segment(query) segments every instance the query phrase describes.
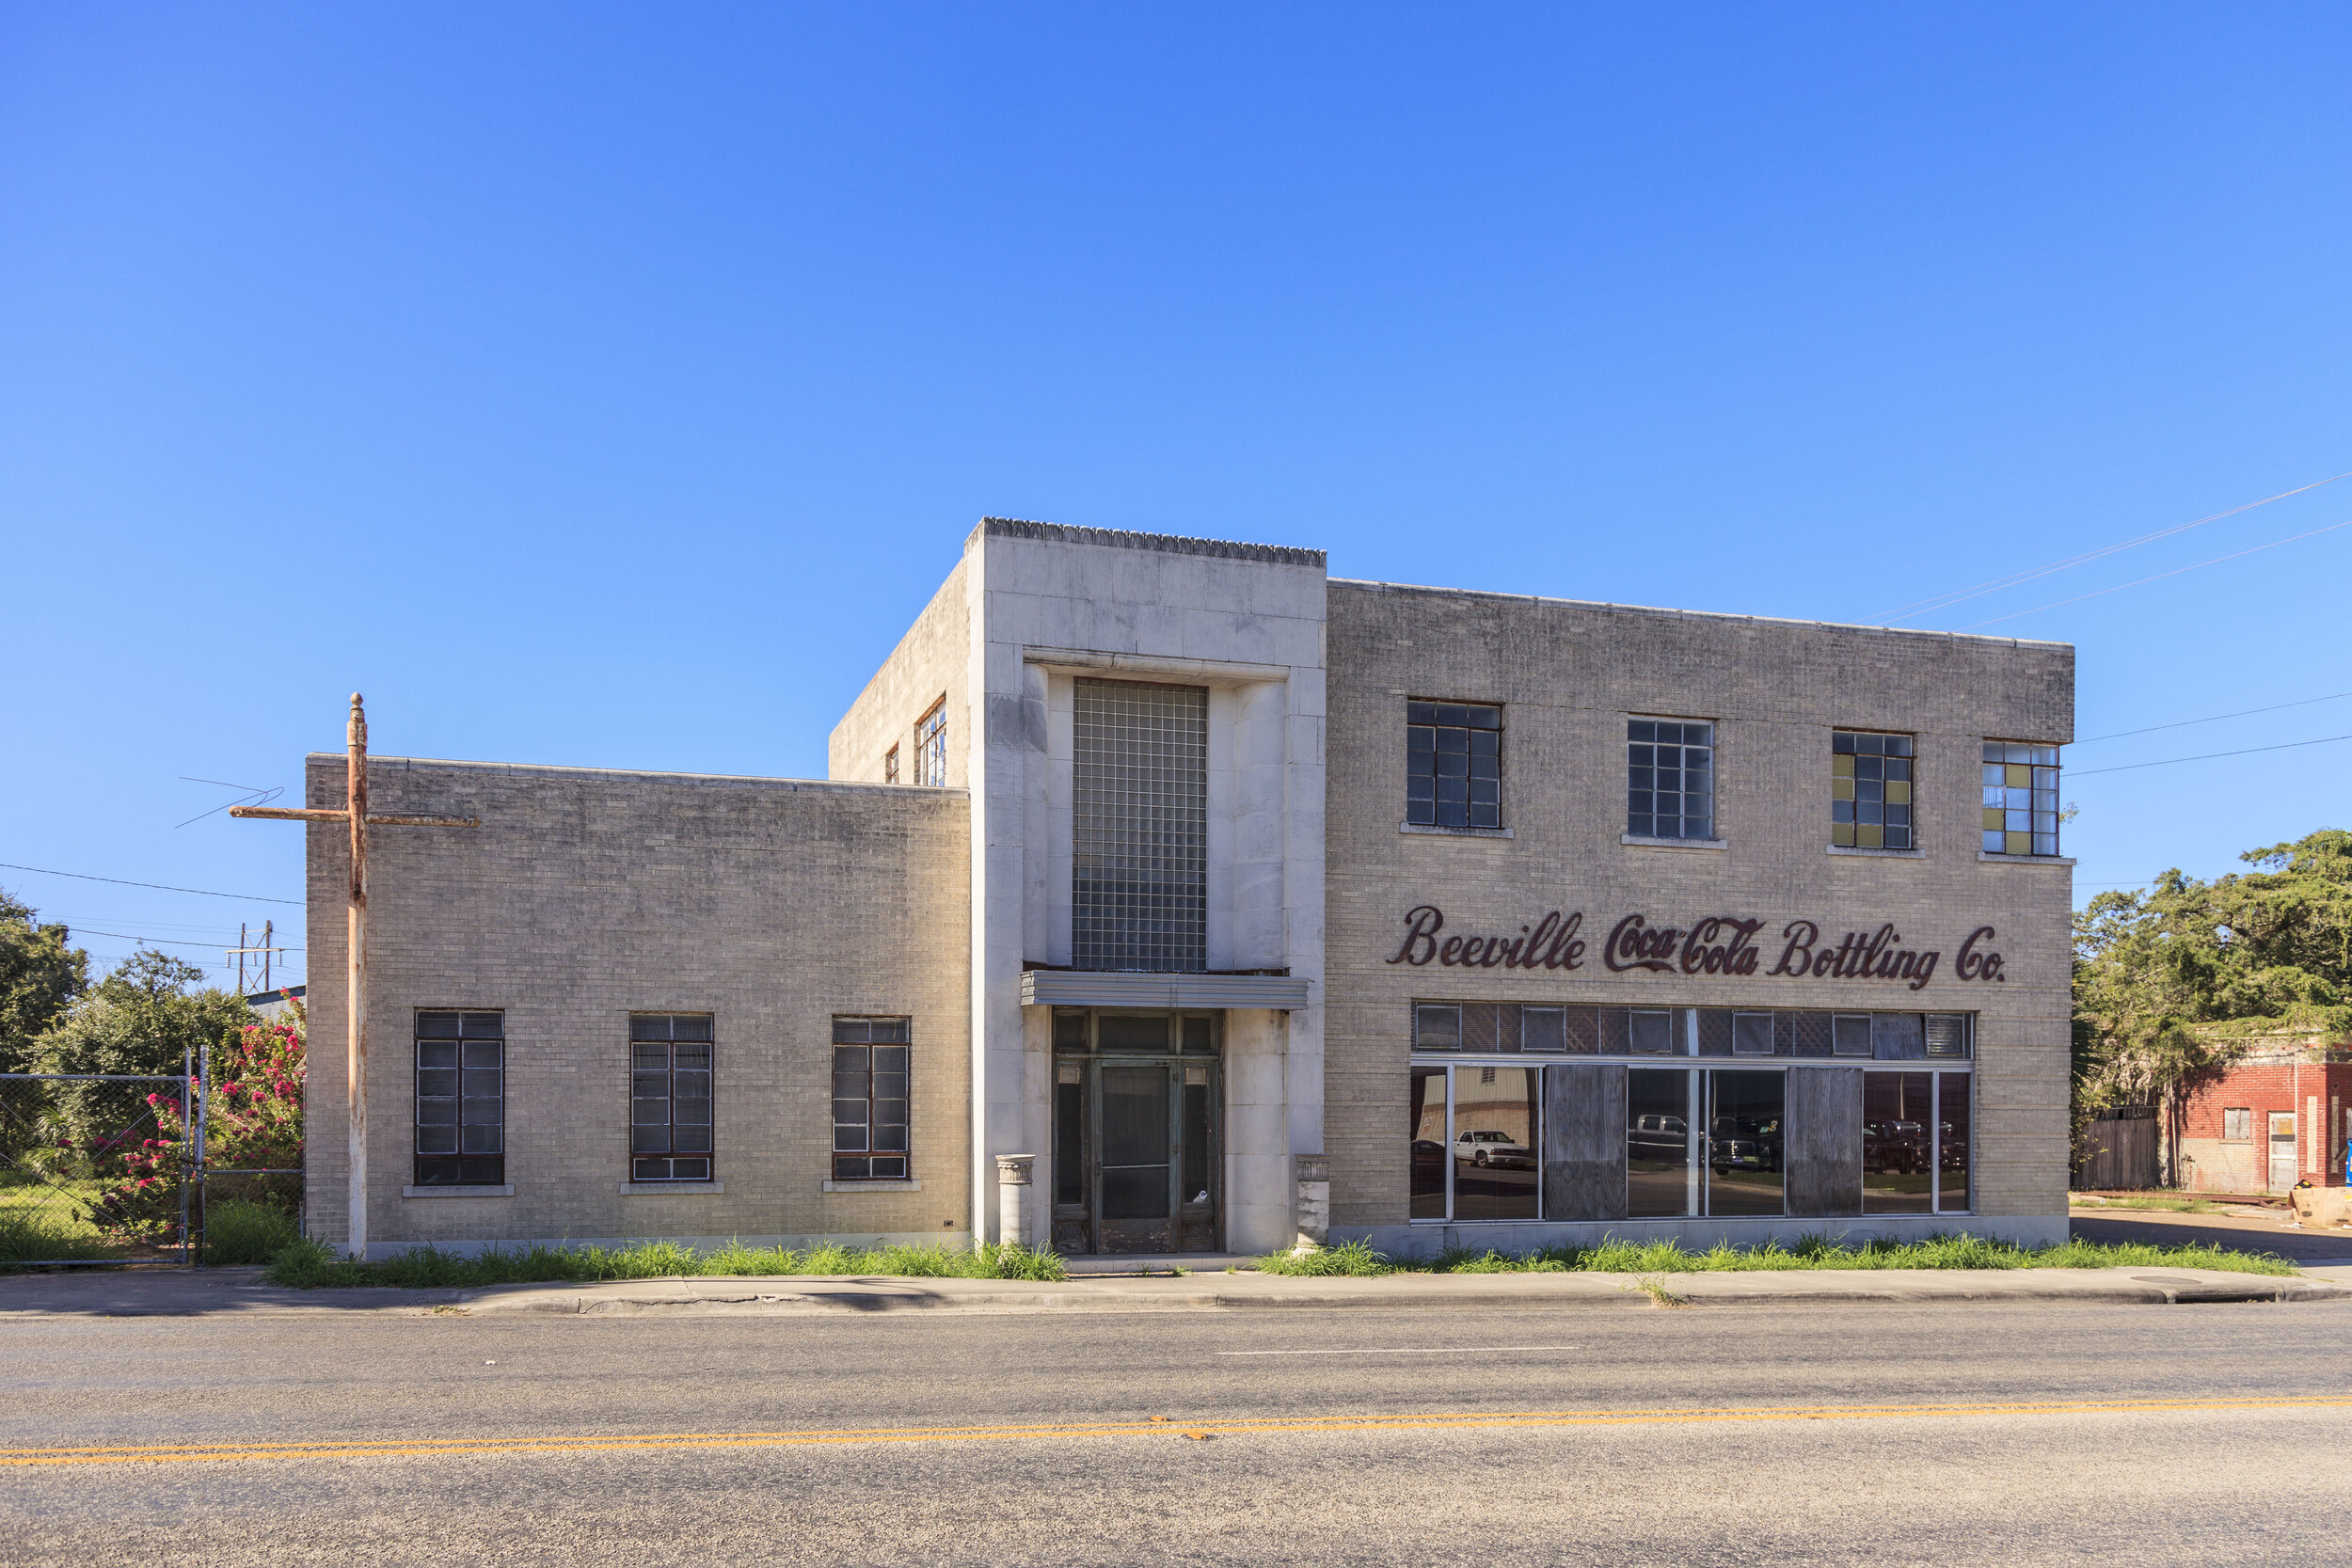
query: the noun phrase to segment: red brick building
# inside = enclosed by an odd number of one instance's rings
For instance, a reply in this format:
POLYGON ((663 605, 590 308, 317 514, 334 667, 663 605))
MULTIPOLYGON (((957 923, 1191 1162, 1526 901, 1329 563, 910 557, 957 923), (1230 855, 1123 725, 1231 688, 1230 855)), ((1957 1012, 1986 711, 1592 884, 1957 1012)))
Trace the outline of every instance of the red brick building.
POLYGON ((2240 1062, 2187 1094, 2182 1106, 2180 1183, 2187 1189, 2227 1192, 2282 1192, 2302 1180, 2322 1186, 2344 1186, 2347 1116, 2352 1114, 2352 1046, 2308 1037, 2256 1044, 2240 1062))

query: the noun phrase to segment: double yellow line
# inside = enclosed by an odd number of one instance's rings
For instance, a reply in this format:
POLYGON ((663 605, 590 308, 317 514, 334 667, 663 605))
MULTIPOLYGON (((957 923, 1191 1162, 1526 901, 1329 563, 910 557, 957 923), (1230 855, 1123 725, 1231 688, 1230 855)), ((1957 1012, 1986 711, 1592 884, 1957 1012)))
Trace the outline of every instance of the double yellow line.
POLYGON ((1300 1418, 1173 1419, 759 1432, 562 1435, 0 1449, 0 1467, 391 1457, 397 1458, 817 1446, 822 1445, 1172 1436, 1198 1440, 1266 1434, 1503 1428, 1591 1427, 1750 1422, 2217 1412, 2306 1409, 2352 1409, 2352 1394, 2274 1398, 2124 1399, 1926 1404, 1832 1405, 1515 1412, 1467 1412, 1300 1418))

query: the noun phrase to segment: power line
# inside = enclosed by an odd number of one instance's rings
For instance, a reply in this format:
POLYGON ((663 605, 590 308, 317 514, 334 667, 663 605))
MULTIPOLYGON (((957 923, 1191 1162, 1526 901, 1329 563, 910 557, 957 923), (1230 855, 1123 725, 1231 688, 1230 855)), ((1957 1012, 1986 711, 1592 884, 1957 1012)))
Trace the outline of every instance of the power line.
POLYGON ((302 907, 302 901, 254 895, 246 895, 101 877, 90 874, 72 873, 0 862, 0 868, 145 888, 249 901, 269 902, 302 907))
POLYGON ((2076 746, 2174 728, 2280 710, 2287 708, 2352 697, 2352 690, 2264 707, 2193 720, 2177 721, 2123 732, 2119 732, 2072 742, 2076 746))
POLYGON ((2335 476, 2201 518, 2048 565, 1994 579, 1955 593, 1933 596, 1872 618, 1873 624, 1886 624, 1941 609, 2150 543, 2323 486, 2352 476, 2352 469, 2335 476))
MULTIPOLYGON (((115 938, 141 942, 151 946, 172 945, 203 948, 215 951, 227 951, 227 944, 222 942, 207 942, 176 939, 153 939, 134 934, 100 930, 93 928, 82 927, 79 934, 115 938)), ((304 951, 304 949, 285 948, 278 951, 304 951)))
POLYGON ((2203 567, 2223 562, 2352 526, 2352 518, 2336 524, 2146 578, 1995 618, 1961 628, 1965 633, 1984 627, 2176 576, 2203 567))
POLYGON ((2075 779, 2101 773, 2128 770, 2198 761, 2352 740, 2352 734, 2329 737, 2185 757, 2077 771, 2069 769, 2066 777, 2075 779))

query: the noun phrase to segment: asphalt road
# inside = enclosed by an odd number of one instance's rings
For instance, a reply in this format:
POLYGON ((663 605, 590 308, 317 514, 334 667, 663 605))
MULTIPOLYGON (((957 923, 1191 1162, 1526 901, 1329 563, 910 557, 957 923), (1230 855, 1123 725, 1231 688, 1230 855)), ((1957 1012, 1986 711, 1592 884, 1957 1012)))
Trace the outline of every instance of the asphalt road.
POLYGON ((1008 1563, 2132 1563, 2343 1560, 2352 1487, 2335 1457, 2352 1438, 2352 1303, 2225 1307, 1887 1307, 1434 1313, 1398 1310, 843 1318, 26 1318, 0 1323, 1 1560, 14 1564, 117 1562, 1008 1563), (230 1445, 234 1451, 129 1458, 110 1450, 151 1445, 230 1445))

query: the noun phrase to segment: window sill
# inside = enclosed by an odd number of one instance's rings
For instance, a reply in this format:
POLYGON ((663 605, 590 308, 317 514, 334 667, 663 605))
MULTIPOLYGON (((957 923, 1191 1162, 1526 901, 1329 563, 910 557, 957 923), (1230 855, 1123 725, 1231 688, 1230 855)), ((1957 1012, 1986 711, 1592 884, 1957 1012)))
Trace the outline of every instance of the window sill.
POLYGON ((1494 839, 1513 839, 1516 835, 1511 828, 1493 829, 1415 824, 1407 822, 1399 824, 1399 831, 1403 833, 1494 839))
POLYGON ((920 1192, 923 1186, 919 1179, 894 1179, 838 1180, 828 1179, 822 1182, 822 1190, 829 1193, 903 1192, 920 1192))
POLYGON ((1727 850, 1729 842, 1723 840, 1702 840, 1657 837, 1632 834, 1629 832, 1620 834, 1620 845, 1666 848, 1709 850, 1727 850))
POLYGON ((514 1186, 509 1183, 497 1185, 404 1185, 403 1198, 508 1197, 514 1195, 514 1186))
POLYGON ((1845 847, 1833 845, 1826 847, 1828 854, 1835 856, 1856 856, 1890 858, 1926 859, 1925 850, 1862 847, 1845 847))
POLYGON ((717 1195, 724 1192, 723 1182, 713 1180, 687 1180, 658 1182, 642 1182, 624 1180, 619 1184, 619 1191, 624 1195, 675 1194, 682 1193, 717 1195))
POLYGON ((1979 850, 1977 859, 1982 863, 1999 863, 2051 865, 2072 867, 2077 863, 2074 859, 2056 856, 2020 855, 1990 852, 1979 850))

